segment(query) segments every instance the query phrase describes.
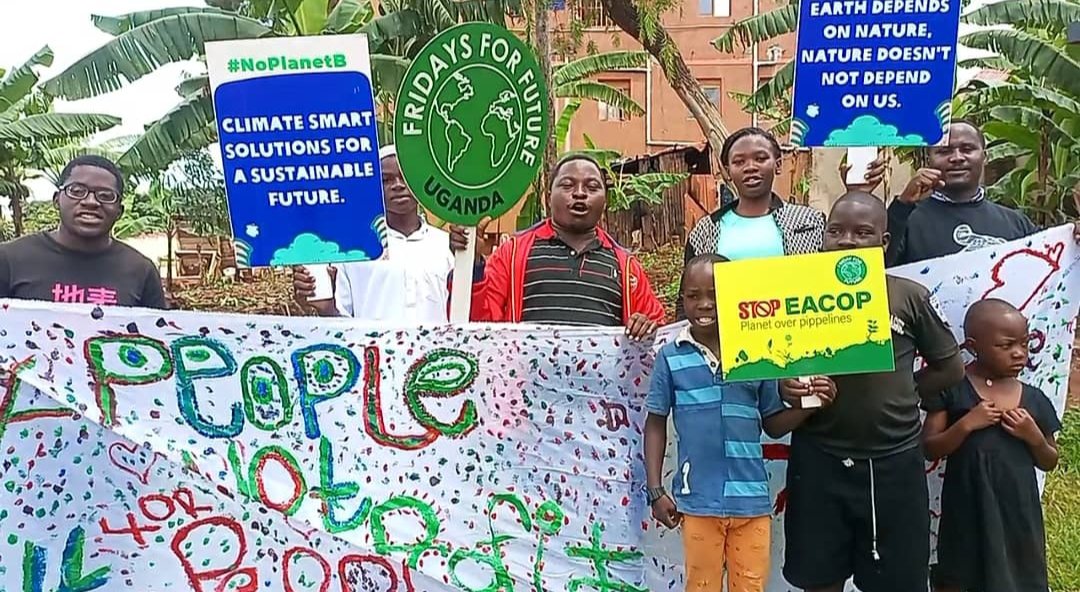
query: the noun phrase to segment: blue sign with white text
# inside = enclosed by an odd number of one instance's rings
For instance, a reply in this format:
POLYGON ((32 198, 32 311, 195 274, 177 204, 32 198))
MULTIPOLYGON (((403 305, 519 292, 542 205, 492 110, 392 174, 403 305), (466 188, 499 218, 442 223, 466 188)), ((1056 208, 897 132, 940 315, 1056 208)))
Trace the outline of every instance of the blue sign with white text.
POLYGON ((792 112, 791 143, 806 147, 894 146, 915 146, 936 145, 946 135, 951 118, 951 103, 954 90, 960 6, 960 0, 800 0, 792 112))
POLYGON ((239 265, 250 267, 330 263, 378 259, 382 255, 385 218, 373 94, 370 79, 358 71, 274 75, 227 82, 215 89, 214 98, 230 215, 239 265))

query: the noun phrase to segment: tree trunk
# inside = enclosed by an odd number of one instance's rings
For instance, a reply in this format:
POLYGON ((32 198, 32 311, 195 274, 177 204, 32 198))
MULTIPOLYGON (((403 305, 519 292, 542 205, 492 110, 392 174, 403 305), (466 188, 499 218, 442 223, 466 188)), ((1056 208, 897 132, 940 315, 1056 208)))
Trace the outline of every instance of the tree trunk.
POLYGON ((10 207, 11 211, 14 237, 21 237, 24 233, 24 206, 27 192, 17 191, 10 197, 10 207))
MULTIPOLYGON (((538 176, 540 195, 545 195, 550 185, 549 172, 550 168, 555 162, 557 151, 554 134, 554 112, 556 108, 553 85, 553 71, 551 51, 550 26, 551 0, 533 0, 533 27, 534 45, 541 69, 543 73, 549 108, 544 115, 549 133, 545 141, 544 156, 538 176)), ((546 200, 540 199, 541 210, 545 210, 546 200)))
MULTIPOLYGON (((635 4, 646 0, 600 0, 610 19, 622 30, 637 40, 659 63, 668 82, 689 110, 701 129, 710 147, 714 163, 719 165, 719 157, 723 143, 728 134, 718 109, 704 92, 680 53, 677 46, 658 19, 652 36, 647 35, 641 22, 642 15, 635 4)), ((726 177, 722 167, 717 166, 720 173, 726 177)))

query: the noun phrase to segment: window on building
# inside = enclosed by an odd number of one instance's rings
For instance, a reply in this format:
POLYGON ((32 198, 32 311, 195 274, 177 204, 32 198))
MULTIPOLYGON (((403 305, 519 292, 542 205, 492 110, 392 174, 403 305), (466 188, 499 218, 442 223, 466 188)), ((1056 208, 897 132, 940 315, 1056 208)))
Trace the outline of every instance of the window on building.
MULTIPOLYGON (((628 121, 630 118, 629 113, 617 106, 608 104, 602 101, 598 101, 599 111, 599 121, 628 121)), ((605 80, 604 83, 619 90, 630 97, 630 85, 629 81, 615 81, 605 80)))
MULTIPOLYGON (((722 98, 721 87, 719 82, 702 86, 702 90, 716 108, 722 112, 722 98)), ((687 115, 688 119, 692 119, 693 115, 689 111, 687 115)))
POLYGON ((572 18, 586 28, 607 28, 615 25, 608 17, 600 0, 576 0, 570 4, 572 18))
POLYGON ((699 14, 704 16, 727 17, 731 17, 731 0, 699 0, 699 14))

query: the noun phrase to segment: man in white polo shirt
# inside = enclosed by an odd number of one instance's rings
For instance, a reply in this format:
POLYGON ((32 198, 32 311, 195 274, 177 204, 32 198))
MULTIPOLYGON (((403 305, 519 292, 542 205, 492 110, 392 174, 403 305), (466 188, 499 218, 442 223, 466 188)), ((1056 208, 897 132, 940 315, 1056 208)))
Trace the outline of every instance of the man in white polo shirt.
MULTIPOLYGON (((331 266, 331 283, 334 287, 334 299, 309 303, 322 316, 346 316, 364 320, 416 324, 445 324, 448 320, 448 278, 454 263, 448 233, 428 225, 419 211, 418 204, 403 178, 394 146, 388 146, 380 149, 380 158, 387 227, 387 247, 382 258, 376 261, 338 264, 331 266)), ((314 296, 315 281, 305 268, 294 268, 293 285, 297 300, 304 303, 314 296)))

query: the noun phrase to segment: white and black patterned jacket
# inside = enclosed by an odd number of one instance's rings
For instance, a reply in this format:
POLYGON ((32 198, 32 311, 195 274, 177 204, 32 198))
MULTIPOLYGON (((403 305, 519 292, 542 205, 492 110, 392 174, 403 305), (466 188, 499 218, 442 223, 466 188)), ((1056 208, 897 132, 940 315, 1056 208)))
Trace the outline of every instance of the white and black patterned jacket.
MULTIPOLYGON (((819 252, 822 246, 826 218, 825 214, 811 207, 786 202, 774 194, 770 208, 770 212, 782 234, 785 255, 809 254, 819 252)), ((684 252, 684 263, 703 253, 715 252, 721 229, 720 221, 723 215, 735 208, 738 200, 729 202, 713 213, 700 219, 695 225, 689 234, 684 252)), ((681 299, 677 299, 677 318, 681 320, 684 316, 681 299)))

